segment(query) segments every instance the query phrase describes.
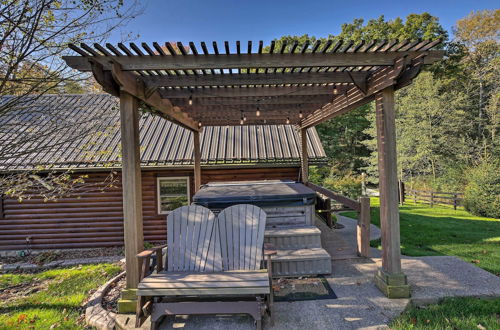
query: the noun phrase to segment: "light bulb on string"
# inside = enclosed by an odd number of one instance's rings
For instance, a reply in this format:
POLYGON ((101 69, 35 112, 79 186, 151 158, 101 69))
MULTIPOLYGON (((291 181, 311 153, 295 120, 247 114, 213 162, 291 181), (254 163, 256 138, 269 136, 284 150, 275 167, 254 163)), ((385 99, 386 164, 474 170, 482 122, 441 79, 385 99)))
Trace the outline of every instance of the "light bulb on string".
POLYGON ((337 87, 335 86, 334 85, 333 94, 335 95, 339 94, 338 93, 337 87))
POLYGON ((257 107, 256 114, 256 115, 258 118, 261 114, 260 109, 261 108, 257 107))
POLYGON ((287 117, 286 122, 286 124, 290 124, 290 121, 289 117, 287 117))
POLYGON ((302 119, 303 118, 303 114, 302 111, 299 111, 299 118, 302 119))
POLYGON ((202 121, 198 122, 198 127, 201 128, 202 124, 201 122, 202 121))
POLYGON ((191 106, 193 105, 193 91, 191 88, 190 93, 190 95, 188 99, 188 103, 190 107, 191 106))

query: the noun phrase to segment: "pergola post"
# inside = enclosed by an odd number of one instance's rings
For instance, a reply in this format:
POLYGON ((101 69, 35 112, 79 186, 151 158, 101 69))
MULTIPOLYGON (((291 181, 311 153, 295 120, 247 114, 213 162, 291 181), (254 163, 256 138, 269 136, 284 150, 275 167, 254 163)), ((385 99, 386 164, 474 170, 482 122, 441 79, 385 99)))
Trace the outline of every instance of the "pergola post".
POLYGON ((401 266, 400 237, 399 211, 398 204, 398 192, 395 125, 394 92, 394 88, 391 86, 377 93, 375 98, 376 104, 376 115, 378 158, 380 203, 381 241, 382 239, 382 267, 377 273, 375 277, 376 284, 381 291, 390 298, 405 298, 410 296, 410 290, 406 276, 402 273, 401 266))
POLYGON ((195 194, 200 188, 201 184, 201 157, 200 138, 200 134, 198 131, 194 131, 193 134, 194 157, 194 190, 195 194))
POLYGON ((123 201, 124 229, 124 238, 126 265, 126 289, 122 293, 121 299, 118 307, 120 312, 127 312, 135 310, 135 293, 139 280, 140 267, 136 255, 143 250, 143 229, 141 175, 140 162, 139 137, 139 123, 138 103, 135 97, 123 91, 120 94, 120 112, 121 134, 122 160, 122 179, 123 201))
POLYGON ((301 174, 303 184, 308 182, 308 158, 307 137, 307 128, 301 128, 300 130, 301 146, 301 174))

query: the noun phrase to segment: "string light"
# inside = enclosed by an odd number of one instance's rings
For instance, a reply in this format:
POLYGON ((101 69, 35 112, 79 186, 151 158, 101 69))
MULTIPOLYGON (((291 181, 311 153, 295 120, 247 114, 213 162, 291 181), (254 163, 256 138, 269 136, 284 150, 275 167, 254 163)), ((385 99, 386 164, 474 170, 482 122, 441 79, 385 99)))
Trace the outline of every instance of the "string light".
POLYGON ((261 108, 257 107, 256 114, 256 115, 258 118, 261 114, 260 109, 261 108))
POLYGON ((240 125, 243 125, 245 120, 244 116, 243 115, 243 111, 241 111, 240 125))
POLYGON ((303 114, 302 111, 299 111, 299 118, 302 119, 303 118, 303 114))
POLYGON ((338 93, 337 87, 335 86, 334 85, 333 94, 335 95, 339 94, 338 93))
POLYGON ((201 121, 199 122, 198 123, 198 127, 201 127, 202 125, 201 121))
POLYGON ((286 124, 290 124, 290 121, 289 117, 287 117, 286 122, 286 124))
POLYGON ((189 97, 188 102, 189 106, 192 106, 193 104, 193 92, 194 91, 190 90, 191 93, 189 97))
POLYGON ((246 115, 243 115, 243 120, 246 121, 247 119, 246 115))

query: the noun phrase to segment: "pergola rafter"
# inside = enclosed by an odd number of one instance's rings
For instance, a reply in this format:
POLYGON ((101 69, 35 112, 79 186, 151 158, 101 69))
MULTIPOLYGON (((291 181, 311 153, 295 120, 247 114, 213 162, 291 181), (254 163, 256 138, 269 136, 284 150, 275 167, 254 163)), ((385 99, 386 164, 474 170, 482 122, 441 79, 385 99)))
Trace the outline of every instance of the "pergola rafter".
POLYGON ((200 51, 192 41, 187 47, 181 43, 144 44, 117 45, 69 46, 80 55, 64 57, 68 65, 77 70, 91 72, 107 93, 120 97, 122 133, 125 243, 126 247, 127 288, 136 288, 139 268, 135 255, 142 249, 142 214, 140 210, 140 169, 137 113, 139 100, 152 107, 159 114, 193 132, 195 191, 201 185, 200 142, 199 131, 205 126, 294 124, 301 130, 301 174, 303 182, 307 182, 308 172, 307 128, 347 112, 371 101, 376 100, 376 116, 380 187, 380 214, 382 234, 382 267, 376 275, 376 284, 389 296, 408 297, 409 289, 405 275, 401 272, 395 136, 394 91, 411 83, 424 65, 433 63, 443 58, 443 51, 432 49, 441 42, 424 40, 410 41, 387 40, 356 43, 330 40, 323 44, 320 40, 312 44, 308 41, 301 45, 295 42, 288 48, 285 43, 278 50, 272 41, 268 53, 263 53, 263 41, 259 42, 255 53, 250 41, 244 53, 239 40, 233 52, 227 41, 221 47, 214 41, 211 52, 203 41, 200 51))
POLYGON ((321 48, 321 42, 300 44, 296 43, 289 49, 282 47, 278 49, 271 44, 270 53, 263 53, 262 41, 253 53, 251 42, 245 54, 237 42, 234 52, 226 41, 221 48, 214 41, 211 53, 206 43, 201 43, 201 50, 191 41, 188 47, 181 43, 166 43, 163 47, 156 43, 151 46, 143 43, 139 46, 133 43, 129 47, 123 44, 115 46, 94 44, 94 48, 83 43, 81 47, 71 46, 81 56, 68 56, 64 58, 71 67, 83 71, 92 71, 97 80, 110 93, 118 95, 120 90, 127 91, 160 112, 165 117, 191 130, 199 130, 202 126, 240 124, 243 110, 247 119, 242 124, 290 123, 302 127, 309 127, 364 103, 372 101, 377 90, 374 81, 399 65, 397 75, 380 85, 380 89, 392 84, 397 88, 403 84, 398 79, 412 80, 404 76, 408 69, 433 63, 443 57, 443 52, 432 50, 440 41, 391 41, 383 40, 356 44, 352 42, 327 42, 321 48), (255 117, 249 113, 258 111, 262 114, 255 117), (272 106, 267 112, 266 105, 272 106))

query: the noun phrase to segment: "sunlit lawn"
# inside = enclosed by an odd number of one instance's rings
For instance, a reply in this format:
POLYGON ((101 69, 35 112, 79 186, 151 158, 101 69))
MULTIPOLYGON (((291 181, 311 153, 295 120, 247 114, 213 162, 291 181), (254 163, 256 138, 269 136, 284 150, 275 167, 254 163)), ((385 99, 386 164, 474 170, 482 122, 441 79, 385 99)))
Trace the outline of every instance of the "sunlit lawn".
POLYGON ((390 328, 395 330, 418 329, 434 330, 448 329, 452 330, 457 329, 500 329, 500 299, 489 299, 489 300, 473 298, 449 298, 444 300, 439 304, 435 304, 423 307, 412 307, 390 323, 390 328))
POLYGON ((82 329, 86 326, 77 320, 82 312, 82 303, 88 296, 90 291, 98 287, 120 271, 120 267, 115 264, 100 264, 50 270, 34 274, 6 274, 0 275, 0 322, 0 329, 48 329, 52 328, 71 329, 82 329), (16 294, 8 294, 16 286, 20 291, 16 294))
MULTIPOLYGON (((495 274, 500 275, 500 219, 495 219, 475 216, 462 209, 457 210, 439 206, 431 207, 421 204, 406 203, 400 209, 401 250, 403 255, 414 256, 428 256, 445 255, 456 256, 464 260, 495 274)), ((372 223, 380 228, 379 209, 379 203, 378 198, 371 198, 372 209, 371 213, 372 223)), ((356 212, 346 212, 342 215, 356 218, 356 212)), ((380 247, 380 240, 371 242, 373 247, 380 247)))
MULTIPOLYGON (((449 208, 438 206, 432 208, 427 205, 407 203, 400 208, 401 251, 405 256, 430 256, 443 255, 456 256, 464 260, 495 274, 500 276, 500 220, 475 216, 462 209, 456 210, 449 208)), ((450 298, 444 300, 440 303, 427 306, 423 308, 412 307, 391 323, 391 329, 500 329, 500 299, 484 300, 473 298, 450 298)), ((379 198, 371 198, 372 207, 371 214, 372 223, 380 228, 379 207, 379 198)), ((342 214, 356 219, 356 212, 346 212, 342 214)), ((380 240, 371 241, 373 247, 380 248, 380 240)))

